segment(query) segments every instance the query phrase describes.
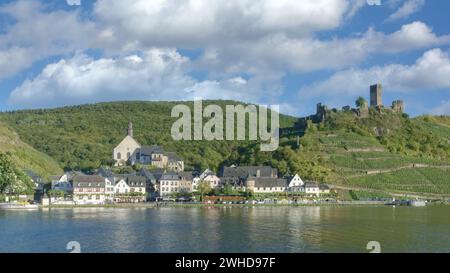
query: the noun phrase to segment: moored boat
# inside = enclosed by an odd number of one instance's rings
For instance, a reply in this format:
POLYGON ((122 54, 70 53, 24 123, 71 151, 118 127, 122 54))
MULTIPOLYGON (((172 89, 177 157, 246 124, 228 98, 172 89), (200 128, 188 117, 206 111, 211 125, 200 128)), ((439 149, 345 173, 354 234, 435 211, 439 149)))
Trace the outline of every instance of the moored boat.
POLYGON ((0 209, 3 210, 30 210, 37 209, 40 207, 36 204, 30 204, 12 203, 0 203, 0 209))

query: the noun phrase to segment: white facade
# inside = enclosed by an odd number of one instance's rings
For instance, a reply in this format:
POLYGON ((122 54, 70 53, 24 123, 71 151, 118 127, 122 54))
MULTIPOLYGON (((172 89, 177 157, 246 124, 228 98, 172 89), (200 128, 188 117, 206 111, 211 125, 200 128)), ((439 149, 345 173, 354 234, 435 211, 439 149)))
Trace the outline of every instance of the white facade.
POLYGON ((303 187, 305 183, 304 182, 297 173, 289 182, 288 186, 289 188, 298 187, 303 187))
POLYGON ((113 153, 113 159, 114 159, 116 163, 114 164, 117 166, 121 166, 126 165, 127 162, 130 162, 131 164, 135 164, 137 159, 136 157, 139 157, 138 153, 141 146, 140 145, 134 138, 128 135, 122 140, 118 146, 114 148, 113 153))
POLYGON ((52 190, 61 190, 67 192, 71 192, 73 191, 73 187, 71 183, 70 184, 68 176, 69 175, 65 174, 58 179, 52 180, 51 185, 52 183, 52 190))
POLYGON ((120 181, 115 184, 114 189, 114 193, 117 194, 127 194, 131 192, 130 189, 130 188, 126 182, 124 181, 126 180, 121 179, 120 181))

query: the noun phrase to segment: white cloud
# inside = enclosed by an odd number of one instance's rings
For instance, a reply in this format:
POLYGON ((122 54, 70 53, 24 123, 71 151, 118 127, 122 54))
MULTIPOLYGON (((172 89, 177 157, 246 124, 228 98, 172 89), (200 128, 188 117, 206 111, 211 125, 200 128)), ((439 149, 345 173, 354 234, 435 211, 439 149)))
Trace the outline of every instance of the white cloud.
POLYGON ((14 106, 27 107, 40 107, 57 106, 92 102, 122 100, 186 100, 201 97, 207 99, 232 99, 256 102, 266 102, 272 97, 277 96, 276 91, 280 89, 270 85, 272 78, 266 79, 256 77, 246 80, 240 76, 215 80, 207 80, 199 82, 188 75, 189 59, 180 55, 175 49, 152 48, 141 55, 133 55, 117 58, 105 58, 95 59, 83 54, 79 54, 69 59, 63 59, 58 62, 47 65, 39 75, 32 79, 26 80, 11 93, 8 102, 14 106))
POLYGON ((401 6, 393 13, 388 17, 387 21, 393 21, 406 18, 410 16, 410 15, 419 11, 420 11, 425 4, 425 0, 406 0, 408 1, 404 2, 402 6, 401 6))
POLYGON ((216 45, 231 41, 253 40, 275 33, 283 33, 296 37, 304 36, 316 31, 333 29, 339 26, 350 7, 349 0, 307 0, 300 2, 293 0, 263 0, 259 1, 247 0, 189 0, 185 1, 169 0, 150 1, 146 0, 137 0, 132 2, 111 0, 100 0, 95 3, 94 12, 100 23, 110 30, 111 36, 108 42, 112 44, 127 41, 122 47, 133 45, 137 47, 160 46, 189 47, 216 45))
POLYGON ((81 0, 66 0, 67 4, 70 6, 80 6, 81 4, 81 0))
POLYGON ((283 34, 267 36, 256 40, 236 42, 231 41, 222 47, 209 48, 199 62, 199 66, 206 68, 210 71, 224 71, 228 73, 238 73, 242 72, 255 74, 262 73, 269 73, 269 71, 279 71, 308 72, 326 69, 341 69, 358 64, 366 60, 368 56, 381 53, 390 54, 432 47, 450 43, 450 35, 442 36, 436 36, 428 26, 421 22, 415 22, 403 26, 400 30, 390 34, 387 34, 370 29, 364 34, 349 38, 322 40, 307 37, 303 38, 291 38, 283 34))
POLYGON ((48 12, 45 5, 37 1, 19 1, 10 4, 0 5, 0 14, 9 16, 14 19, 15 23, 7 27, 5 33, 0 35, 0 79, 13 75, 32 66, 34 62, 50 56, 69 53, 78 50, 87 49, 93 45, 95 37, 95 27, 93 23, 82 21, 79 16, 78 12, 63 11, 59 10, 48 12))
POLYGON ((300 92, 301 97, 316 98, 320 97, 329 102, 340 105, 345 101, 347 102, 359 95, 366 94, 367 90, 369 84, 374 83, 381 82, 385 88, 393 92, 407 92, 442 90, 450 91, 450 59, 448 54, 439 49, 433 49, 426 52, 412 65, 406 65, 394 64, 382 66, 378 66, 367 69, 350 69, 338 72, 334 74, 326 80, 309 86, 303 87, 300 92))

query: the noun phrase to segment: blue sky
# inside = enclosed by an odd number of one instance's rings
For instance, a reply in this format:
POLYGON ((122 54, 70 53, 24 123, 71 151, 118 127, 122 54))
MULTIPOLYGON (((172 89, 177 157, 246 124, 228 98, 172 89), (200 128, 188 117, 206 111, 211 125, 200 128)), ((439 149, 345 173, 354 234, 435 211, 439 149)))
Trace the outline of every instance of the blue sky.
POLYGON ((322 102, 332 107, 352 106, 359 95, 368 98, 369 85, 380 81, 384 87, 383 103, 389 106, 394 99, 404 99, 409 114, 450 114, 450 34, 448 14, 450 1, 440 0, 381 0, 380 6, 369 6, 365 0, 263 0, 259 1, 241 0, 185 0, 143 0, 127 1, 105 0, 64 0, 52 1, 26 0, 22 1, 2 1, 0 5, 0 110, 40 108, 118 100, 189 100, 200 97, 206 99, 233 99, 262 104, 279 104, 282 112, 299 116, 313 113, 316 103, 322 102))

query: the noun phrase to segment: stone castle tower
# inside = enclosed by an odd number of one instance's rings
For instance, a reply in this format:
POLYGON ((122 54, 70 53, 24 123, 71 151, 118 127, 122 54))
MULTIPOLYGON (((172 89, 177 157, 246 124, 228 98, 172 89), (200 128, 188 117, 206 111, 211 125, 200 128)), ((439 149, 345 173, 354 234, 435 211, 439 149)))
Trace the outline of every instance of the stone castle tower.
POLYGON ((373 107, 383 106, 382 99, 382 85, 380 84, 377 84, 370 86, 370 106, 373 107))
POLYGON ((395 112, 400 113, 404 113, 405 108, 404 107, 404 102, 401 100, 396 100, 392 102, 392 110, 395 112))

